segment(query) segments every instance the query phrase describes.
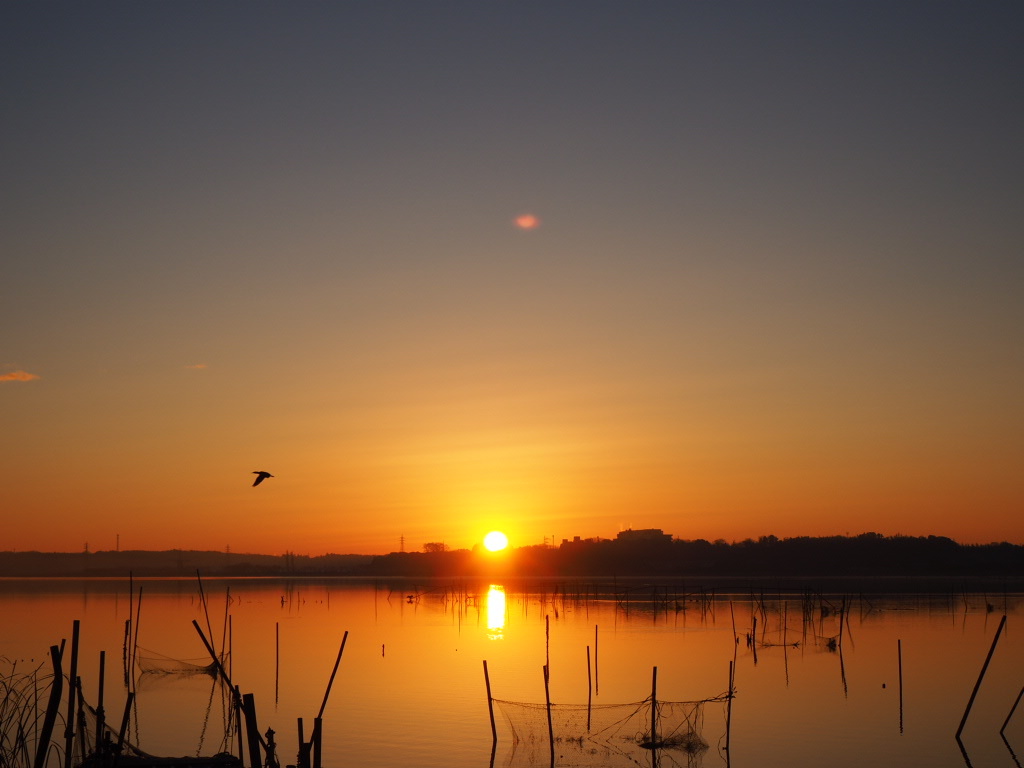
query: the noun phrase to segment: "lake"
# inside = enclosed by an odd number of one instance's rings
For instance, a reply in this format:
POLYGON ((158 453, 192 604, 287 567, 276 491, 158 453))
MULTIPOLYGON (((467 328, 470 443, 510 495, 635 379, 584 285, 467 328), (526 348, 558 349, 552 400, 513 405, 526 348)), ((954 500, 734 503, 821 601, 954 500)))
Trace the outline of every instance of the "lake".
MULTIPOLYGON (((698 585, 588 582, 480 584, 204 578, 205 609, 197 580, 134 580, 130 593, 128 580, 36 580, 0 580, 0 674, 49 673, 49 647, 72 638, 73 621, 80 621, 79 671, 86 700, 97 701, 100 651, 106 651, 105 702, 109 719, 120 721, 127 695, 123 662, 126 622, 134 614, 139 658, 210 660, 193 620, 218 648, 230 646, 229 674, 242 693, 253 693, 261 731, 274 728, 281 765, 296 763, 299 717, 307 739, 323 705, 323 763, 326 768, 509 766, 551 763, 546 698, 551 700, 557 765, 745 766, 1020 766, 1015 750, 1024 747, 1024 712, 1016 712, 1001 737, 999 732, 1024 684, 1024 625, 1019 594, 965 594, 953 587, 929 593, 901 594, 786 592, 760 584, 703 590, 698 585), (1004 614, 1007 618, 959 744, 954 736, 1004 614), (493 698, 498 740, 493 754, 484 661, 493 698), (651 693, 658 702, 654 749, 636 743, 651 738, 651 693), (325 695, 346 631, 347 642, 325 705, 325 695), (735 697, 727 701, 732 663, 735 697)), ((235 736, 228 733, 224 689, 211 675, 144 672, 135 664, 129 739, 151 755, 183 756, 235 750, 235 736)))

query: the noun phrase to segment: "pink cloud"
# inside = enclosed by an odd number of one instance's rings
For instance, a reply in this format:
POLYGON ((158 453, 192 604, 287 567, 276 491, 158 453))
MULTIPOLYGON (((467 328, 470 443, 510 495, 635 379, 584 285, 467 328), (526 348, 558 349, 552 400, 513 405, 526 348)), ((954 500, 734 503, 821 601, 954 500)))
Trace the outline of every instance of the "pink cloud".
POLYGON ((208 367, 206 363, 196 363, 198 364, 186 365, 185 367, 186 369, 199 370, 205 369, 208 367))
POLYGON ((0 382, 17 381, 25 382, 35 380, 40 378, 38 375, 32 374, 22 370, 18 370, 5 374, 0 374, 0 382))

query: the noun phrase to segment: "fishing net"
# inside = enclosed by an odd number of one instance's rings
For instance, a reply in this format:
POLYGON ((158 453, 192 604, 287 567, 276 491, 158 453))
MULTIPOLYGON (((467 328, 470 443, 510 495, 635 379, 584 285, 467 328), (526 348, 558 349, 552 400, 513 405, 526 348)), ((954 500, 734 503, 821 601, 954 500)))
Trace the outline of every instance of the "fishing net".
POLYGON ((724 694, 710 699, 686 702, 658 701, 655 706, 652 732, 652 702, 650 698, 639 702, 611 705, 574 705, 552 704, 550 708, 550 730, 548 705, 493 699, 511 731, 512 741, 503 764, 508 768, 538 766, 622 768, 648 764, 654 756, 659 766, 701 766, 711 743, 722 744, 725 733, 725 704, 729 697, 724 694), (705 715, 709 709, 720 714, 721 727, 711 733, 706 731, 705 715), (554 747, 554 760, 552 764, 552 743, 554 747))
MULTIPOLYGON (((141 672, 157 674, 192 675, 202 674, 217 675, 217 665, 208 657, 202 658, 178 659, 164 655, 152 650, 143 648, 139 646, 136 653, 136 662, 141 672)), ((227 653, 221 657, 221 664, 227 666, 227 653)))

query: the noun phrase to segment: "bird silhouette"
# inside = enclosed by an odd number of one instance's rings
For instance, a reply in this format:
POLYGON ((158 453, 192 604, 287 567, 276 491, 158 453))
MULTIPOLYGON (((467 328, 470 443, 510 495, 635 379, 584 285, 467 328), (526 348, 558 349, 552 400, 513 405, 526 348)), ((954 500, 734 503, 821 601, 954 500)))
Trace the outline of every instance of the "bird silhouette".
POLYGON ((254 487, 260 484, 264 479, 269 478, 274 476, 266 471, 255 471, 252 473, 257 475, 257 476, 253 484, 254 487))

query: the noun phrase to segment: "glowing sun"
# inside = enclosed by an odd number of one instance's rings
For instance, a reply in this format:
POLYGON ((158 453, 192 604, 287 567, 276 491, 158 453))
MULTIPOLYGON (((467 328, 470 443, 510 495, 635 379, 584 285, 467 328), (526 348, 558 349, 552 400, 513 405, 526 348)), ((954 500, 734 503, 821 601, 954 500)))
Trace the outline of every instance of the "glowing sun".
POLYGON ((540 220, 537 216, 527 213, 518 216, 515 220, 515 223, 518 228, 525 230, 531 230, 537 228, 540 224, 540 220))
POLYGON ((494 552, 505 549, 508 545, 508 537, 503 533, 499 531, 493 531, 485 535, 483 541, 484 547, 489 551, 494 552))

